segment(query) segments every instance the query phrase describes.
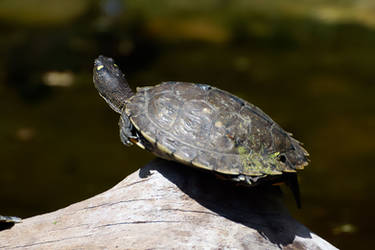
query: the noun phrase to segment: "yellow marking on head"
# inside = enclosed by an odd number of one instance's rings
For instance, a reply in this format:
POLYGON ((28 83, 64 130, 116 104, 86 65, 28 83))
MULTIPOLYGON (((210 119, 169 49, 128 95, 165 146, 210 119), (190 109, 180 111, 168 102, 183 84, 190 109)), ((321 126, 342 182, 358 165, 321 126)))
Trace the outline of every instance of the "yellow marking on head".
POLYGON ((118 67, 118 65, 116 64, 112 64, 116 67, 118 67))
POLYGON ((100 66, 97 66, 96 70, 98 71, 104 68, 104 66, 102 65, 98 65, 100 66))

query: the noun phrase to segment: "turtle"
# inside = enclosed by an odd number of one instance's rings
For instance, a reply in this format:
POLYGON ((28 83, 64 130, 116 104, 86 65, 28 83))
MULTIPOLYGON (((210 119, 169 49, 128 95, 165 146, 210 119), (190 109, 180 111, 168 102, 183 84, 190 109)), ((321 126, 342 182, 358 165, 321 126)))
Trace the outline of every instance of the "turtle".
POLYGON ((297 176, 297 170, 301 170, 309 164, 309 155, 300 142, 293 138, 291 134, 284 130, 258 107, 228 92, 206 84, 171 81, 163 82, 154 86, 138 87, 136 93, 133 92, 119 67, 112 58, 100 55, 94 62, 93 75, 93 82, 100 95, 114 111, 120 114, 119 124, 121 142, 127 146, 136 145, 153 153, 158 157, 213 172, 218 175, 245 185, 254 186, 264 183, 276 184, 282 182, 288 184, 292 190, 298 207, 300 207, 300 197, 297 176))

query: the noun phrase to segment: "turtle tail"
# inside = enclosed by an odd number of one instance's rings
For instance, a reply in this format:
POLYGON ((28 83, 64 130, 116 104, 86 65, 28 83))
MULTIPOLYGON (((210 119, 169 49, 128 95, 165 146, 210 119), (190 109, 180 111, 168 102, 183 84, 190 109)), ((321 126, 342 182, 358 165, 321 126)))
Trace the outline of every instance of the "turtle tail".
POLYGON ((297 175, 296 173, 284 173, 285 177, 285 182, 292 192, 298 208, 301 209, 301 202, 299 186, 297 175))

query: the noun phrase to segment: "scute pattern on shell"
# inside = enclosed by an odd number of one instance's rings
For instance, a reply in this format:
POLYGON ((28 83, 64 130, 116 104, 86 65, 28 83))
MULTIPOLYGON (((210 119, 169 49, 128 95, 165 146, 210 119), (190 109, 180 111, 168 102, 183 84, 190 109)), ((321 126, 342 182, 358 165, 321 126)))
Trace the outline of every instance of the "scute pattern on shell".
POLYGON ((260 109, 253 105, 229 93, 207 85, 179 82, 165 82, 154 87, 138 88, 136 94, 127 101, 124 115, 128 115, 134 126, 152 145, 150 149, 163 158, 176 160, 183 163, 225 174, 236 175, 240 174, 251 176, 276 175, 285 172, 293 172, 297 169, 301 169, 308 164, 307 153, 300 145, 298 141, 293 138, 260 109))

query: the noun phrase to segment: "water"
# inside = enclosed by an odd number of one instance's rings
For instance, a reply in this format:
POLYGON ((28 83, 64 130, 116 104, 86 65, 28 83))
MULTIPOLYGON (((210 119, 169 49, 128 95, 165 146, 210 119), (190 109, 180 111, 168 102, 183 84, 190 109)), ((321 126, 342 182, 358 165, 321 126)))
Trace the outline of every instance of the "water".
MULTIPOLYGON (((375 129, 374 75, 375 33, 371 15, 350 1, 329 5, 309 5, 308 1, 291 5, 277 1, 247 4, 240 1, 202 1, 198 4, 190 1, 161 1, 154 5, 141 1, 128 2, 116 1, 67 1, 59 7, 60 1, 48 1, 39 10, 33 7, 42 1, 5 1, 0 2, 0 54, 0 160, 0 186, 1 214, 27 217, 55 210, 103 192, 152 159, 152 155, 135 147, 127 148, 121 144, 118 134, 118 117, 98 95, 92 84, 92 68, 94 58, 101 54, 114 57, 123 69, 132 87, 151 85, 168 80, 207 83, 228 91, 260 107, 284 128, 304 143, 311 156, 311 164, 300 175, 303 209, 297 210, 290 193, 286 192, 285 198, 293 216, 319 235, 341 248, 365 249, 371 242, 374 203, 373 168, 375 129), (345 15, 345 8, 349 8, 361 18, 345 15)), ((363 7, 372 2, 362 1, 363 7)))

